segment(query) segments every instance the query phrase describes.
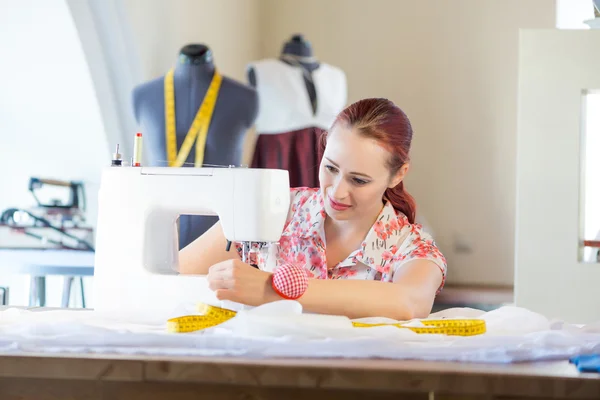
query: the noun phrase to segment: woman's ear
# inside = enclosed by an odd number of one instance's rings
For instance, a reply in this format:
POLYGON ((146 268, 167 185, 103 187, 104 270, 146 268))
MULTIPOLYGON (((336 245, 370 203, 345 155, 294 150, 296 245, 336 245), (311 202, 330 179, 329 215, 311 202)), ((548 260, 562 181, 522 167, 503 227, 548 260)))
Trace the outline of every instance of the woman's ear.
POLYGON ((387 187, 392 188, 396 186, 401 182, 402 182, 408 171, 409 167, 409 163, 405 163, 400 168, 393 177, 389 185, 387 187))

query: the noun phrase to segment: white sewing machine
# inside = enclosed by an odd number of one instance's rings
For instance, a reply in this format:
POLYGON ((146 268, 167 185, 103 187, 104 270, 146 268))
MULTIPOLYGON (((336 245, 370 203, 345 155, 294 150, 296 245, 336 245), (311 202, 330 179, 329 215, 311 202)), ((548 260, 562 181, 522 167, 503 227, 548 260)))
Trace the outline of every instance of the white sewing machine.
POLYGON ((284 170, 237 168, 182 168, 113 166, 104 169, 100 185, 93 293, 93 307, 95 311, 125 318, 129 321, 146 321, 150 319, 177 316, 182 312, 182 307, 193 307, 197 302, 214 295, 208 288, 204 276, 178 275, 178 239, 176 222, 179 215, 218 215, 227 239, 231 241, 248 241, 277 242, 283 230, 290 203, 288 172, 284 170))

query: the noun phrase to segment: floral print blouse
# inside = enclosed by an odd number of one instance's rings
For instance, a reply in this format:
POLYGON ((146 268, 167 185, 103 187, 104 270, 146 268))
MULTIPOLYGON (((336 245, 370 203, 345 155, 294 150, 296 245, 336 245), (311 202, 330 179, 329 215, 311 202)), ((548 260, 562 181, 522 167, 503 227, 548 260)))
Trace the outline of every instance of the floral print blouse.
POLYGON ((418 224, 410 224, 407 217, 402 213, 395 210, 389 202, 385 203, 375 223, 362 242, 361 246, 332 268, 327 269, 325 245, 324 223, 326 215, 323 196, 319 188, 291 188, 291 208, 280 241, 272 244, 260 243, 245 244, 240 242, 234 243, 241 258, 251 264, 255 264, 259 269, 271 272, 278 266, 287 263, 305 266, 310 278, 323 279, 353 279, 376 280, 387 282, 393 281, 394 274, 408 262, 417 259, 428 259, 439 267, 444 276, 438 292, 442 289, 445 281, 447 266, 446 259, 436 246, 431 236, 418 224))

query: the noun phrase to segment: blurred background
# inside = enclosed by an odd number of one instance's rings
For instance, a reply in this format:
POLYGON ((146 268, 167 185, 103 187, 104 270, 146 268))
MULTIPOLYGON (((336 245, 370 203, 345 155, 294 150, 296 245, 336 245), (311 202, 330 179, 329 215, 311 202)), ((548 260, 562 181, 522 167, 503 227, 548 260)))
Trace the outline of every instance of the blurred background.
MULTIPOLYGON (((555 30, 588 30, 594 27, 595 11, 593 1, 563 0, 303 0, 0 0, 0 214, 0 284, 6 305, 90 306, 94 235, 97 212, 96 198, 102 167, 110 165, 117 143, 126 162, 132 154, 135 132, 144 134, 144 164, 159 165, 164 147, 162 81, 169 70, 175 68, 175 92, 179 87, 177 69, 183 64, 211 61, 232 87, 231 96, 241 102, 248 93, 248 104, 238 105, 240 123, 213 139, 210 131, 205 158, 213 162, 264 165, 271 161, 259 160, 257 144, 265 137, 260 150, 292 157, 293 148, 270 147, 268 140, 302 128, 324 129, 330 114, 363 97, 388 97, 407 113, 415 129, 411 170, 405 187, 416 198, 420 221, 430 230, 449 263, 447 287, 438 299, 435 309, 457 305, 489 309, 513 302, 517 200, 517 143, 520 31, 524 29, 555 30), (269 116, 294 108, 301 110, 288 121, 269 121, 269 116), (292 73, 299 91, 279 97, 275 90, 291 90, 283 83, 292 73), (290 73, 270 59, 297 69, 290 73), (310 110, 311 86, 317 111, 310 110), (282 111, 273 108, 281 100, 282 111), (163 120, 153 122, 151 114, 163 120)), ((180 144, 202 97, 197 97, 184 111, 176 111, 190 121, 177 121, 177 136, 180 144)), ((589 221, 587 237, 594 239, 600 227, 589 221)), ((188 234, 203 229, 203 222, 187 223, 188 234)), ((291 161, 291 170, 305 161, 291 161)))

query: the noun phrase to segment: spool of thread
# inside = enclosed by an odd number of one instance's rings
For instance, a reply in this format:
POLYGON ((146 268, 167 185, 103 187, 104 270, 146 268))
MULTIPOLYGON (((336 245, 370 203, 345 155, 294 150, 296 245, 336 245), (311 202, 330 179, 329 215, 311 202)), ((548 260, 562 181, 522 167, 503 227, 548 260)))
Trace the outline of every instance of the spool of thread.
POLYGON ((120 153, 119 152, 119 144, 117 144, 116 147, 116 152, 113 154, 113 158, 111 164, 113 166, 121 166, 122 164, 122 157, 120 153))
POLYGON ((135 167, 139 167, 141 166, 142 154, 142 133, 138 132, 135 137, 134 142, 134 151, 133 164, 131 164, 135 167))

